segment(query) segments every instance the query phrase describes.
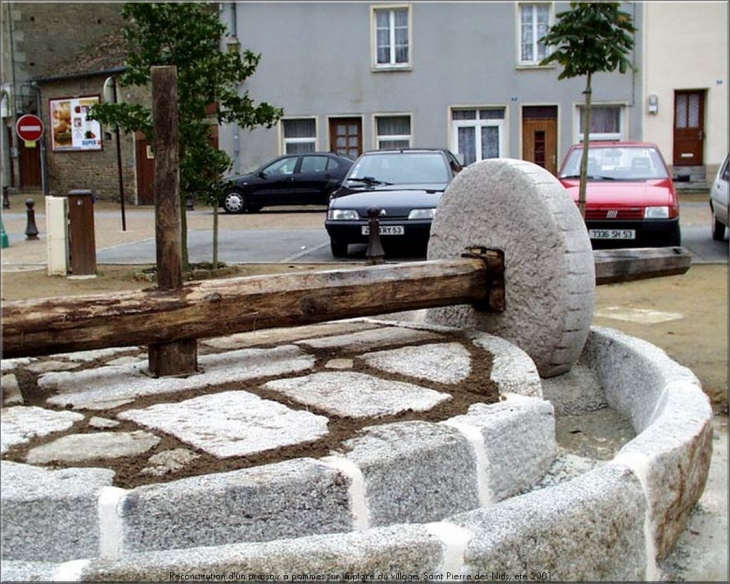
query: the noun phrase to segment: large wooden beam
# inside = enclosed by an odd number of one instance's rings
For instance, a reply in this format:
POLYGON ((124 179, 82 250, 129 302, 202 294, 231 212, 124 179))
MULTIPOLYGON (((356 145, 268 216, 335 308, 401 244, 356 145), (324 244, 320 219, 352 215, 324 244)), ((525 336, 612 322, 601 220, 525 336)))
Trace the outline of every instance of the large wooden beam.
POLYGON ((178 288, 166 290, 153 288, 135 292, 4 302, 2 309, 3 358, 44 355, 109 347, 143 346, 188 341, 262 329, 298 325, 411 310, 486 301, 491 284, 485 261, 474 258, 383 265, 343 270, 273 275, 187 283, 178 288))
POLYGON ((594 256, 597 285, 632 281, 636 280, 682 274, 688 271, 691 265, 691 254, 686 248, 678 247, 670 247, 666 248, 639 248, 600 250, 594 250, 594 256))
MULTIPOLYGON (((154 175, 157 284, 160 290, 177 290, 184 284, 183 273, 182 238, 179 163, 177 71, 176 66, 159 66, 151 68, 152 92, 152 113, 154 128, 154 150, 155 154, 154 175)), ((150 343, 148 348, 149 366, 150 373, 156 377, 190 374, 197 371, 197 343, 193 340, 184 339, 150 343)))
MULTIPOLYGON (((3 358, 34 356, 100 348, 188 343, 193 348, 197 339, 265 329, 469 303, 478 308, 501 309, 505 293, 505 272, 510 273, 499 253, 473 250, 460 259, 379 265, 353 269, 213 280, 189 283, 167 290, 156 288, 133 292, 3 302, 2 310, 3 358)), ((682 248, 615 250, 595 253, 596 283, 603 284, 685 273, 691 265, 690 253, 682 248)), ((170 360, 176 356, 160 352, 159 358, 170 360)))

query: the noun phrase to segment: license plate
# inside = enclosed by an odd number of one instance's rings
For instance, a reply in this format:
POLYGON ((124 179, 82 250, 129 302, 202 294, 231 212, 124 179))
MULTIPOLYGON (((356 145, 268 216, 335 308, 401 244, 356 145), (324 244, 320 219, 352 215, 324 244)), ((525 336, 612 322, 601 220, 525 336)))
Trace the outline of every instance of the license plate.
POLYGON ((591 229, 588 236, 592 239, 613 239, 630 240, 635 239, 635 230, 619 229, 591 229))
MULTIPOLYGON (((390 225, 386 226, 380 225, 379 232, 380 235, 404 235, 404 227, 398 225, 394 226, 390 225)), ((369 225, 364 225, 366 226, 362 226, 362 235, 369 235, 369 225)))

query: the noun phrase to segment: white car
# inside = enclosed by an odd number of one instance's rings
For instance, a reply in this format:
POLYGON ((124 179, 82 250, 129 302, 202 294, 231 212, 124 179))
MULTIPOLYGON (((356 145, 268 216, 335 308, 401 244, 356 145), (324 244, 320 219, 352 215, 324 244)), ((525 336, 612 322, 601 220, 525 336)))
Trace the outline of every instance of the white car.
POLYGON ((711 188, 710 195, 710 206, 712 211, 713 219, 712 236, 714 241, 724 241, 726 229, 728 226, 728 182, 730 155, 728 155, 719 170, 711 188))

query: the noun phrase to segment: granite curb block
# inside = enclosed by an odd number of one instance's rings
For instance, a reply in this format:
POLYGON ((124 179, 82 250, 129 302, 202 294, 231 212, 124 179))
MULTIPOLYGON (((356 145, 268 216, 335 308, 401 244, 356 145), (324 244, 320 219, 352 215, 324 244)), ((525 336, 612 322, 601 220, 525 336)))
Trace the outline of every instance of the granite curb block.
MULTIPOLYGON (((73 515, 77 529, 87 529, 99 537, 73 555, 63 550, 61 543, 46 541, 46 532, 31 511, 39 501, 27 495, 16 503, 17 511, 3 521, 3 559, 57 561, 101 555, 114 558, 145 551, 225 545, 245 541, 265 541, 326 533, 340 533, 395 523, 415 523, 439 520, 448 515, 473 509, 484 502, 513 494, 532 484, 547 471, 556 453, 552 405, 537 398, 511 395, 499 403, 470 408, 468 414, 441 423, 407 422, 370 427, 364 436, 348 441, 345 452, 321 459, 301 459, 242 470, 190 478, 132 489, 97 488, 98 505, 88 505, 73 515), (515 460, 504 456, 505 440, 488 441, 505 428, 520 429, 529 427, 546 441, 516 439, 510 443, 523 443, 521 456, 515 460), (479 486, 491 484, 494 495, 479 498, 479 486), (5 525, 24 526, 6 534, 5 525), (30 532, 36 534, 30 539, 21 535, 30 532)), ((3 461, 2 470, 12 464, 15 484, 25 484, 39 468, 3 461)), ((3 493, 3 507, 16 502, 3 493)), ((50 481, 56 473, 68 472, 43 470, 50 481)), ((66 506, 59 502, 56 512, 62 515, 66 506)), ((37 494, 39 499, 47 499, 47 490, 37 494)))
MULTIPOLYGON (((421 524, 402 524, 352 533, 321 535, 265 542, 130 554, 117 560, 97 559, 75 561, 55 566, 54 581, 165 581, 201 579, 214 580, 298 580, 301 576, 335 581, 351 579, 413 580, 452 579, 458 577, 489 580, 513 578, 517 574, 526 574, 525 578, 561 581, 618 580, 632 581, 650 579, 643 520, 646 504, 640 483, 628 468, 608 465, 564 484, 512 498, 502 503, 455 515, 441 522, 421 524)), ((47 565, 24 568, 47 571, 47 565)), ((14 573, 24 567, 14 562, 14 573)))
POLYGON ((626 465, 641 479, 649 507, 647 521, 652 534, 657 560, 666 558, 686 525, 689 515, 703 491, 709 471, 712 453, 712 407, 698 380, 691 370, 676 363, 662 350, 647 342, 607 328, 595 328, 585 351, 600 366, 596 367, 610 406, 631 418, 637 437, 625 445, 614 459, 613 463, 626 465))
MULTIPOLYGON (((204 579, 249 580, 253 574, 266 578, 322 575, 342 579, 358 574, 397 580, 470 575, 490 578, 535 572, 554 580, 658 580, 657 560, 663 558, 674 544, 704 486, 711 455, 711 408, 694 375, 654 346, 612 330, 593 327, 581 360, 593 366, 604 387, 609 404, 631 419, 637 434, 610 463, 556 486, 512 496, 502 491, 509 498, 431 522, 403 523, 382 527, 359 523, 360 530, 282 539, 125 554, 117 558, 102 544, 100 552, 54 566, 54 581, 140 581, 204 579)), ((2 561, 11 574, 47 574, 50 568, 47 562, 2 561)), ((541 401, 520 396, 507 396, 505 401, 491 405, 496 409, 541 401)), ((450 439, 442 442, 452 450, 463 441, 449 433, 450 439)), ((552 405, 541 413, 544 418, 552 421, 552 405)), ((473 407, 466 416, 481 416, 480 407, 473 407)), ((535 412, 526 407, 524 413, 535 419, 535 412)), ((524 446, 516 441, 514 450, 524 446)))
POLYGON ((2 557, 32 561, 62 561, 72 558, 95 556, 99 553, 103 528, 100 524, 99 501, 102 490, 111 486, 114 474, 112 470, 95 468, 77 468, 54 470, 6 461, 2 461, 2 504, 1 541, 2 557))

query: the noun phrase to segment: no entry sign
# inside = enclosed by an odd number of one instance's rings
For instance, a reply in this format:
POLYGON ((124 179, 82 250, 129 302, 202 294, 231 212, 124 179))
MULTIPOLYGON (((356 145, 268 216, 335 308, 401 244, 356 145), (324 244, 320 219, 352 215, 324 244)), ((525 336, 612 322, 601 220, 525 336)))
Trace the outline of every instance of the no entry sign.
POLYGON ((27 142, 36 142, 43 136, 44 130, 44 125, 42 121, 38 116, 31 114, 24 114, 17 120, 15 128, 19 138, 27 142))

